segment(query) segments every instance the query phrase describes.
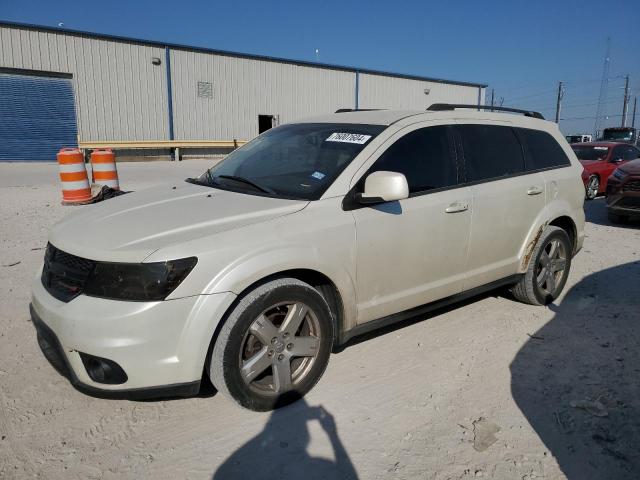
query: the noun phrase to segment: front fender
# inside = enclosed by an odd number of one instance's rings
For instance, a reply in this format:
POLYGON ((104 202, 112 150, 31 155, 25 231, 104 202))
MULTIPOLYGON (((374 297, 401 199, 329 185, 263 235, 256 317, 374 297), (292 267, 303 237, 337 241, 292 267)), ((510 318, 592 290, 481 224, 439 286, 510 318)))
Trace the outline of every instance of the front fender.
POLYGON ((239 295, 252 285, 265 278, 292 270, 312 270, 329 278, 336 287, 342 300, 344 320, 343 328, 349 328, 355 324, 356 314, 356 293, 354 280, 343 262, 336 262, 333 257, 330 262, 323 261, 324 255, 319 248, 302 245, 284 245, 276 249, 264 249, 260 251, 254 251, 237 259, 219 271, 205 288, 206 293, 229 292, 239 295))

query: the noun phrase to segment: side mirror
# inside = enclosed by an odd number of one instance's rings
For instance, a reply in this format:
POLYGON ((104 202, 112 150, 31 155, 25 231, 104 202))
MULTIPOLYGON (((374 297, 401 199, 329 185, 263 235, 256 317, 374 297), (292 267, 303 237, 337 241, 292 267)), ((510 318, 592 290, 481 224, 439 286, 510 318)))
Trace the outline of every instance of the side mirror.
POLYGON ((362 204, 373 204, 400 200, 408 198, 409 194, 409 187, 405 176, 401 173, 386 171, 379 171, 370 174, 365 181, 364 192, 357 195, 357 201, 362 204))

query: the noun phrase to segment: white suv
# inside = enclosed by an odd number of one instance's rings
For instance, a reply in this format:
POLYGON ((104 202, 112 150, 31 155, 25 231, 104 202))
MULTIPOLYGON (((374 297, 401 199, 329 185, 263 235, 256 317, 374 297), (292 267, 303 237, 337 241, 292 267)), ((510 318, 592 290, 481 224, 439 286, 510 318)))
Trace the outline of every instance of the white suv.
POLYGON ((529 111, 522 115, 478 111, 450 105, 434 105, 430 111, 352 111, 284 125, 264 133, 197 178, 126 195, 84 208, 61 221, 51 231, 43 268, 34 281, 31 311, 43 352, 65 370, 75 387, 98 395, 115 396, 188 395, 198 391, 203 375, 208 375, 215 387, 244 407, 263 411, 288 403, 309 391, 322 375, 333 348, 362 333, 490 289, 509 285, 516 299, 537 305, 553 302, 565 285, 573 255, 581 248, 584 236, 582 167, 556 125, 529 111))

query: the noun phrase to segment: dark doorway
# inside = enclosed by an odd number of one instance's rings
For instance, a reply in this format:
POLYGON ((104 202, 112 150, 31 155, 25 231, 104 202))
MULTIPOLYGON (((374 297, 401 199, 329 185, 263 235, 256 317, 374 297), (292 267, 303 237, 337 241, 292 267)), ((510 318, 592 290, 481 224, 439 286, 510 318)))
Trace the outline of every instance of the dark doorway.
POLYGON ((258 122, 259 134, 260 134, 270 129, 276 125, 275 121, 275 117, 272 115, 259 115, 258 118, 258 122))

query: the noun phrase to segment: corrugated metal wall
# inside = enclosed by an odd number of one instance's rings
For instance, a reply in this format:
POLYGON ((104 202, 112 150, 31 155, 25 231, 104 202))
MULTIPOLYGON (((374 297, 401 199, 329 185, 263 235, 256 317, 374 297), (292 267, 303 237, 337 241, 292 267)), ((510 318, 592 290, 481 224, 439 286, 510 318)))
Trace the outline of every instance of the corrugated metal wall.
POLYGON ((478 88, 466 86, 438 83, 419 80, 392 77, 365 73, 360 73, 359 78, 359 108, 411 109, 425 109, 434 103, 463 103, 476 105, 478 101, 478 88), (425 89, 429 89, 429 95, 425 94, 425 89))
POLYGON ((164 50, 160 48, 77 36, 6 27, 0 26, 0 67, 72 74, 76 101, 79 135, 82 140, 145 140, 164 139, 168 136, 166 81, 164 62, 159 67, 151 64, 152 57, 158 57, 164 60, 164 50))
MULTIPOLYGON (((169 122, 165 47, 114 39, 105 39, 77 33, 55 32, 0 25, 0 68, 66 73, 72 75, 78 122, 79 137, 82 141, 139 140, 160 140, 169 138, 169 122), (154 57, 160 58, 160 65, 151 64, 154 57)), ((182 47, 171 49, 172 100, 175 140, 248 140, 258 134, 258 114, 277 115, 281 123, 355 106, 356 71, 325 68, 191 50, 182 47), (200 86, 202 96, 198 96, 198 82, 205 82, 200 86)), ((461 102, 477 104, 479 87, 454 85, 367 73, 359 73, 359 108, 422 109, 435 102, 461 102), (430 89, 430 95, 423 94, 425 87, 430 89)))
POLYGON ((27 75, 13 75, 0 72, 0 160, 53 160, 60 148, 76 146, 77 142, 77 126, 74 102, 73 87, 69 78, 48 77, 27 75))
POLYGON ((304 66, 233 57, 206 53, 172 50, 171 55, 175 137, 183 139, 250 139, 258 135, 258 114, 279 115, 281 124, 304 117, 332 112, 339 108, 354 108, 355 74, 351 72, 313 68, 304 66), (197 97, 197 82, 212 83, 213 98, 197 97))

